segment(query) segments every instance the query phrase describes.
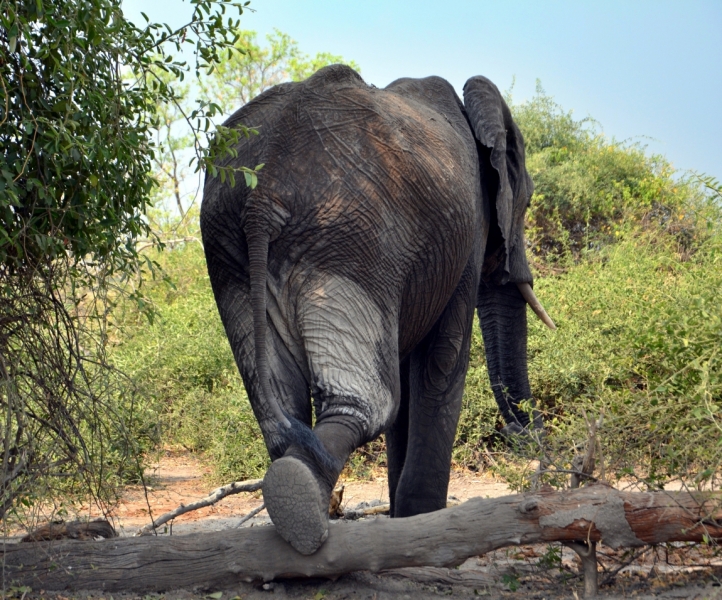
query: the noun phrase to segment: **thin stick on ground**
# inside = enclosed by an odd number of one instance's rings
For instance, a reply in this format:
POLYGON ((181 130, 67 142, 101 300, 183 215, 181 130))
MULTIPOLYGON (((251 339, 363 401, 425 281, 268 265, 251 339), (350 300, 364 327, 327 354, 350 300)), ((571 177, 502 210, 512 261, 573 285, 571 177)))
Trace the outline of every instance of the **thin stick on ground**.
POLYGON ((600 585, 603 587, 610 584, 622 570, 630 565, 639 558, 648 552, 652 548, 648 546, 639 551, 631 554, 631 557, 623 561, 613 569, 608 572, 600 585))
MULTIPOLYGON (((591 541, 588 534, 587 540, 562 542, 567 547, 573 550, 581 560, 584 580, 584 598, 595 598, 598 593, 598 584, 596 546, 596 541, 591 541)), ((571 475, 570 483, 571 489, 577 489, 584 480, 591 477, 595 467, 595 451, 598 445, 597 432, 603 421, 601 414, 598 421, 589 420, 585 411, 584 416, 588 429, 588 437, 586 450, 584 454, 577 457, 573 462, 573 468, 575 472, 571 475)))
POLYGON ((231 495, 243 492, 252 492, 261 489, 263 480, 261 479, 254 479, 237 482, 234 482, 220 487, 214 490, 207 496, 197 501, 187 505, 182 504, 174 510, 164 514, 139 530, 135 535, 147 535, 153 532, 159 527, 183 514, 205 507, 212 505, 224 498, 231 495))
POLYGON ((242 526, 246 522, 252 518, 265 509, 265 503, 262 504, 255 508, 246 515, 240 520, 236 526, 237 528, 242 526))

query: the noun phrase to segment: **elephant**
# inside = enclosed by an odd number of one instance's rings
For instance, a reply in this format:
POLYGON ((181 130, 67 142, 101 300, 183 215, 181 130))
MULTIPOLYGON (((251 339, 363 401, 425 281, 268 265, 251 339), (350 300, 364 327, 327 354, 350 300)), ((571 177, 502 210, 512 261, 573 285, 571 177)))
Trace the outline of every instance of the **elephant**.
POLYGON ((531 289, 532 277, 526 256, 522 222, 534 186, 526 170, 523 139, 497 87, 485 77, 473 77, 465 83, 463 103, 448 82, 440 77, 402 78, 381 89, 368 85, 350 67, 332 64, 302 82, 277 84, 241 108, 223 124, 230 129, 242 123, 258 130, 215 163, 218 168, 262 165, 256 187, 232 186, 227 179, 206 174, 200 220, 209 277, 220 316, 272 462, 263 480, 263 498, 276 531, 301 554, 313 554, 328 537, 328 498, 351 451, 386 432, 390 517, 406 517, 446 507, 452 452, 468 365, 474 312, 478 308, 491 382, 504 418, 517 434, 540 424, 519 409, 519 400, 531 398, 527 370, 526 302, 543 313, 531 289))

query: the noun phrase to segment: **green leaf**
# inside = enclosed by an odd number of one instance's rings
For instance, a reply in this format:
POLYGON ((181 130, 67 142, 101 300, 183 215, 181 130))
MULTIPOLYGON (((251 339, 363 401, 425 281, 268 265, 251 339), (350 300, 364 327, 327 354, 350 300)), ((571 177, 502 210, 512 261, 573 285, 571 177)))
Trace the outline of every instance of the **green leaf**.
POLYGON ((512 573, 507 573, 502 576, 502 583, 507 586, 510 591, 514 592, 519 589, 520 583, 518 578, 519 577, 512 573))

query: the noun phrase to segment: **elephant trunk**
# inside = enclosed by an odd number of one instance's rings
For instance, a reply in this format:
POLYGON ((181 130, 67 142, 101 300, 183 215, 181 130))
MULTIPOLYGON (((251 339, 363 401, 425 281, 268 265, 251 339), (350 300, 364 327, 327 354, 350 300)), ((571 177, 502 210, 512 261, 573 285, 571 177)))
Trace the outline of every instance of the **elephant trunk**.
MULTIPOLYGON (((516 283, 509 283, 505 285, 485 285, 483 282, 480 286, 477 306, 485 349, 489 376, 495 398, 505 420, 508 425, 515 424, 525 429, 530 423, 529 414, 519 409, 519 402, 532 398, 528 375, 527 356, 527 331, 526 302, 516 283)), ((533 428, 541 427, 541 420, 535 417, 533 428)))

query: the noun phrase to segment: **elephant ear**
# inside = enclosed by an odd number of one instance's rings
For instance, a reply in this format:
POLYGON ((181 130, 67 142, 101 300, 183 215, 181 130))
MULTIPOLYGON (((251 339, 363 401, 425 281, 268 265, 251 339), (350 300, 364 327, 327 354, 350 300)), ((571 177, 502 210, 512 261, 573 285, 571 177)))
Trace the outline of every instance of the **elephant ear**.
POLYGON ((521 132, 513 120, 509 109, 497 87, 488 78, 477 76, 468 80, 464 87, 464 103, 470 125, 475 135, 480 163, 481 183, 485 215, 489 216, 490 224, 482 272, 482 282, 500 285, 508 283, 533 282, 526 256, 524 233, 524 215, 533 191, 533 183, 526 169, 524 143, 521 132))

